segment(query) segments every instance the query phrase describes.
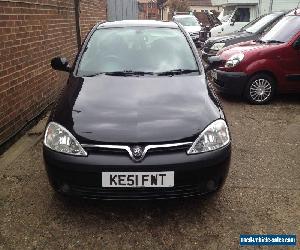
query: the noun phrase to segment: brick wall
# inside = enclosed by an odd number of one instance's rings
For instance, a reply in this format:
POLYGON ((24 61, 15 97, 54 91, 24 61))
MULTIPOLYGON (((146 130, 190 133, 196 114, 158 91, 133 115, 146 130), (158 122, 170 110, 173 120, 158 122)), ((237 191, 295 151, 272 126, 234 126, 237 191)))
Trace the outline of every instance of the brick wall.
MULTIPOLYGON (((0 146, 13 134, 21 128, 29 121, 38 114, 50 103, 54 101, 58 93, 65 82, 67 74, 54 71, 49 67, 51 58, 62 55, 67 57, 71 61, 73 60, 77 51, 75 16, 74 0, 26 0, 22 1, 8 0, 0 0, 0 146)), ((106 0, 81 0, 80 7, 81 12, 80 15, 81 35, 83 39, 88 31, 97 21, 106 19, 106 0)))
POLYGON ((139 1, 138 6, 139 4, 139 19, 142 20, 147 20, 145 19, 154 20, 159 20, 160 18, 159 10, 157 5, 157 1, 148 2, 150 1, 148 0, 144 0, 146 1, 139 1))
POLYGON ((106 20, 106 0, 81 0, 80 9, 80 16, 81 35, 82 39, 84 39, 87 33, 91 28, 93 25, 100 21, 106 20))

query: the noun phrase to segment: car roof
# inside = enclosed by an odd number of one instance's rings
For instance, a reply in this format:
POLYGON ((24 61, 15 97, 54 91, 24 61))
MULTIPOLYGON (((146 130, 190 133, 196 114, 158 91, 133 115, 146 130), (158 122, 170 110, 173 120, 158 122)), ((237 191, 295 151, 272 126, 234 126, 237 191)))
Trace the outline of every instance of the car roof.
POLYGON ((274 15, 278 17, 281 16, 288 14, 290 11, 273 11, 268 13, 267 13, 260 16, 258 18, 267 16, 272 15, 274 15))
POLYGON ((178 28, 178 26, 176 23, 172 22, 168 22, 152 20, 124 20, 122 21, 106 22, 98 24, 98 28, 102 28, 121 27, 149 27, 168 28, 178 28))

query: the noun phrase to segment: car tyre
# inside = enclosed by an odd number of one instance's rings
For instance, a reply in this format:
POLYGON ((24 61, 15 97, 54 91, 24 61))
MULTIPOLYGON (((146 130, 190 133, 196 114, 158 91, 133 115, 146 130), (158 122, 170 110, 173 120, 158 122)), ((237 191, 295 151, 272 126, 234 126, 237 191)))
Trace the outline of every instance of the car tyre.
POLYGON ((275 81, 272 77, 268 75, 263 73, 259 73, 250 78, 247 85, 245 89, 244 95, 247 100, 252 104, 260 105, 269 103, 272 99, 275 93, 275 81))

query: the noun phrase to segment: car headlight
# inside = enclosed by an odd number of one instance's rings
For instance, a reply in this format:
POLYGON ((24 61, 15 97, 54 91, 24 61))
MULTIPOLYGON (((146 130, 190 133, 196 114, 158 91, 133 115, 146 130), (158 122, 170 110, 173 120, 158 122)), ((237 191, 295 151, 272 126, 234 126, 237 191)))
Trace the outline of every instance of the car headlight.
POLYGON ((80 144, 76 139, 67 129, 60 125, 54 122, 50 122, 47 127, 45 134, 44 141, 44 145, 49 148, 55 151, 67 154, 81 156, 87 156, 87 154, 80 144))
POLYGON ((195 141, 188 151, 186 152, 189 154, 195 154, 202 153, 215 150, 223 147, 227 145, 230 141, 230 139, 228 127, 224 119, 219 119, 210 124, 200 135, 195 141))
POLYGON ((229 68, 234 67, 240 63, 244 58, 244 54, 242 53, 238 53, 240 54, 236 54, 230 57, 227 61, 225 65, 226 68, 229 68))
POLYGON ((219 51, 220 50, 225 46, 225 43, 216 43, 212 45, 211 50, 219 51))

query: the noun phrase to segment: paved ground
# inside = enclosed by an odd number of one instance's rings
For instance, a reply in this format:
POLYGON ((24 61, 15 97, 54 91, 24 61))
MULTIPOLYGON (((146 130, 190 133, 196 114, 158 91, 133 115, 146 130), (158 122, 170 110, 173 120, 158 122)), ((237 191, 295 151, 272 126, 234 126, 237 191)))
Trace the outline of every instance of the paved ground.
POLYGON ((41 141, 35 142, 39 139, 40 127, 36 128, 24 137, 0 158, 0 249, 133 249, 238 249, 238 236, 242 233, 297 233, 299 242, 300 230, 299 226, 300 216, 300 104, 296 97, 279 97, 269 106, 251 106, 234 99, 222 98, 232 134, 233 142, 232 163, 228 179, 221 193, 217 196, 209 199, 197 198, 173 201, 147 202, 110 202, 62 201, 55 196, 48 184, 42 161, 41 141))

